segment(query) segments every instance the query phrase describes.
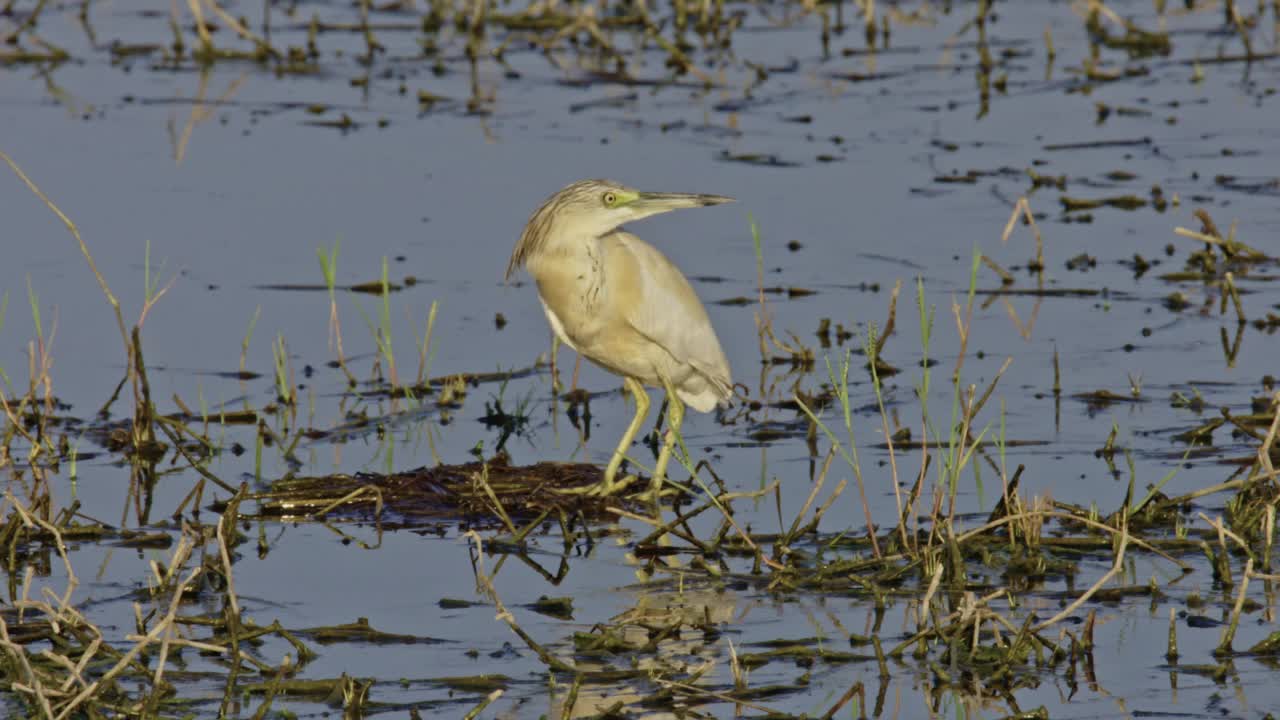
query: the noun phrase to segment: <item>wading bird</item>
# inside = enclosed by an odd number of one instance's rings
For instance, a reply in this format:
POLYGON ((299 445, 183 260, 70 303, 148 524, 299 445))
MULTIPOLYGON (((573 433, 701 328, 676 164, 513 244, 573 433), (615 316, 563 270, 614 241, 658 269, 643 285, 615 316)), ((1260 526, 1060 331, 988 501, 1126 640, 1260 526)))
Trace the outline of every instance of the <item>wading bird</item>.
POLYGON ((645 385, 663 388, 668 402, 668 428, 653 472, 652 492, 657 497, 683 417, 685 404, 706 413, 733 394, 729 365, 702 304, 682 272, 657 249, 618 227, 624 223, 682 208, 694 208, 732 202, 731 198, 716 195, 642 192, 607 180, 586 180, 571 184, 549 198, 533 213, 514 248, 506 272, 506 278, 525 266, 536 282, 538 294, 551 328, 562 342, 606 370, 623 377, 626 390, 635 398, 636 412, 610 460, 601 481, 583 492, 606 496, 622 490, 633 478, 615 481, 622 460, 648 412, 650 401, 645 385))

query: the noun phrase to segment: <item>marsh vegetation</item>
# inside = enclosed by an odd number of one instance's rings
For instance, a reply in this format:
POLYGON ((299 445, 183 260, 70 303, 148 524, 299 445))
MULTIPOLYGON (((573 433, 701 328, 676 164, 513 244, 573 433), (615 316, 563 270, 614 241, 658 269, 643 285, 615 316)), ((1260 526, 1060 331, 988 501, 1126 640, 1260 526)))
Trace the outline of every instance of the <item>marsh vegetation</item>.
MULTIPOLYGON (((24 132, 0 143, 5 170, 0 310, 0 537, 7 587, 0 609, 0 703, 14 717, 369 717, 1058 717, 1182 713, 1261 718, 1277 696, 1275 517, 1280 495, 1280 396, 1274 376, 1280 309, 1275 117, 1280 3, 1261 2, 535 3, 193 1, 145 10, 87 0, 0 4, 0 60, 15 91, 0 120, 24 132), (734 406, 686 423, 663 503, 556 493, 595 481, 630 412, 616 379, 553 349, 530 287, 495 281, 529 207, 564 181, 607 169, 738 197, 744 213, 728 228, 723 217, 645 229, 696 280, 739 380, 734 406)), ((664 429, 656 412, 626 468, 646 475, 664 429)))

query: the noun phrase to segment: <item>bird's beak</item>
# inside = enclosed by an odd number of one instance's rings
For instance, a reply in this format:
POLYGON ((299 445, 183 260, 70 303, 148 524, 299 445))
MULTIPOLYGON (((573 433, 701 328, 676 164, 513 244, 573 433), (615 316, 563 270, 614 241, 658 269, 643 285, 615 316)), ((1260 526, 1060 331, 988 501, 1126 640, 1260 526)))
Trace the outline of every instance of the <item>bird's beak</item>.
POLYGON ((678 209, 703 207, 733 202, 733 198, 723 196, 706 194, 672 193, 641 192, 632 204, 636 209, 648 214, 660 213, 678 209))

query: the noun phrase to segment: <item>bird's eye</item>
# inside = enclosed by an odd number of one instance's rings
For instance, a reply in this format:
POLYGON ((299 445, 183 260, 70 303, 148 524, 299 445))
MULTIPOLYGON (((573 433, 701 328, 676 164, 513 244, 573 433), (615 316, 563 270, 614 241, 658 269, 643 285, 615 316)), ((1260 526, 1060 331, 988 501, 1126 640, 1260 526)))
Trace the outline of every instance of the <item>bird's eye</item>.
POLYGON ((611 207, 615 205, 617 201, 615 193, 611 192, 605 192, 602 197, 602 201, 606 207, 611 207))

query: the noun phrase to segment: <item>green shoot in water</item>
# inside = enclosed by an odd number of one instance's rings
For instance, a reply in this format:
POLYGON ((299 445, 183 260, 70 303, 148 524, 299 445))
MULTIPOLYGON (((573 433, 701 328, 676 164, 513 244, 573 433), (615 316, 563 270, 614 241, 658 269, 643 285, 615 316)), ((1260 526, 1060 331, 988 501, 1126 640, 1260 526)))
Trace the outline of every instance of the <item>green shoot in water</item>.
POLYGON ((330 348, 336 352, 338 365, 347 378, 349 386, 354 386, 357 380, 348 368, 346 363, 336 297, 336 281, 338 254, 340 247, 340 239, 336 239, 333 247, 326 252, 325 248, 317 248, 317 253, 329 300, 329 336, 330 348))
MULTIPOLYGON (((8 303, 8 291, 0 295, 0 331, 3 330, 8 303)), ((10 387, 10 382, 2 367, 0 367, 0 380, 6 388, 10 387)))
POLYGON ((384 357, 387 364, 389 379, 393 387, 399 385, 395 362, 391 328, 391 316, 389 270, 387 257, 383 256, 382 260, 381 283, 381 300, 378 337, 379 341, 379 350, 384 357))
POLYGON ((289 378, 288 353, 283 334, 279 334, 276 341, 272 347, 274 360, 275 378, 278 398, 283 404, 290 405, 294 404, 294 397, 289 378))
POLYGON ((243 379, 247 374, 246 367, 247 355, 252 337, 261 312, 261 306, 258 306, 250 320, 241 344, 241 352, 239 368, 240 375, 243 379))
POLYGON ((430 369, 436 349, 431 347, 431 342, 438 309, 438 301, 433 301, 429 310, 425 333, 418 344, 419 348, 419 364, 417 382, 418 387, 425 387, 430 379, 430 369))

